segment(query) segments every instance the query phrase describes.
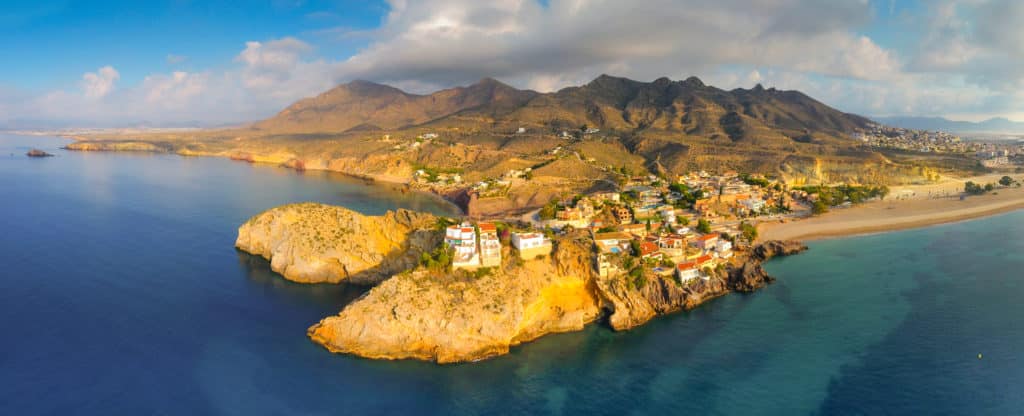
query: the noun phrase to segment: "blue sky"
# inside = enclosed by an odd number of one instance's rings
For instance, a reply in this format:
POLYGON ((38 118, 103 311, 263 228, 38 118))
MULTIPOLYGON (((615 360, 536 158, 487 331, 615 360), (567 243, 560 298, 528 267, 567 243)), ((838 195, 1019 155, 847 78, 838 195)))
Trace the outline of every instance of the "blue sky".
POLYGON ((83 73, 107 65, 117 68, 125 83, 137 82, 150 73, 181 68, 193 70, 226 66, 247 41, 274 39, 290 36, 300 36, 336 56, 352 55, 357 42, 326 42, 328 35, 316 35, 318 31, 342 27, 358 30, 372 29, 378 25, 387 8, 384 2, 278 1, 257 3, 230 1, 211 2, 189 1, 32 1, 16 0, 12 3, 5 1, 0 14, 0 50, 10 57, 16 57, 21 64, 0 66, 0 79, 13 82, 24 88, 43 90, 74 85, 83 73), (168 54, 188 58, 177 64, 167 63, 168 54))
POLYGON ((258 119, 272 114, 293 101, 354 79, 370 79, 419 93, 472 82, 487 75, 519 87, 547 91, 585 82, 604 72, 648 81, 664 75, 677 80, 693 75, 721 88, 750 87, 757 83, 787 89, 798 89, 842 110, 869 115, 935 115, 974 120, 1003 115, 1024 121, 1024 28, 1024 6, 1011 0, 778 0, 753 2, 738 0, 653 0, 641 2, 590 0, 523 0, 486 2, 466 0, 380 1, 273 0, 264 2, 134 1, 17 1, 6 1, 0 10, 0 46, 6 65, 0 65, 0 124, 30 121, 88 124, 212 125, 258 119))

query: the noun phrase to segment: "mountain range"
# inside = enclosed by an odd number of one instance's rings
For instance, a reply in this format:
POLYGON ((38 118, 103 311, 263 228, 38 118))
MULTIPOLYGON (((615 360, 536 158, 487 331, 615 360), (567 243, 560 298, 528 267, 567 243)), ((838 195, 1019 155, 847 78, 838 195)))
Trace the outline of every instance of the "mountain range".
POLYGON ((842 137, 869 124, 869 119, 833 109, 799 92, 766 89, 759 85, 751 89, 722 90, 705 84, 694 76, 680 82, 662 78, 649 82, 642 82, 604 74, 587 84, 548 93, 517 89, 488 77, 470 86, 447 89, 425 95, 411 94, 390 86, 364 81, 352 81, 314 97, 298 101, 271 118, 254 124, 254 129, 276 133, 337 133, 376 130, 396 130, 426 126, 437 128, 452 127, 484 129, 528 127, 553 130, 576 129, 581 126, 635 133, 640 131, 663 132, 711 138, 727 138, 735 141, 759 136, 808 140, 807 136, 818 134, 831 137, 842 137))

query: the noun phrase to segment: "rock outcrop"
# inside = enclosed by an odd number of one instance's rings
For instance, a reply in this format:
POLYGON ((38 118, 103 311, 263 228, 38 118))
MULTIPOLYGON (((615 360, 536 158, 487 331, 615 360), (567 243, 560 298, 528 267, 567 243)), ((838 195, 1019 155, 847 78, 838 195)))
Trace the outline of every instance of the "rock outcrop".
POLYGON ((336 283, 344 281, 357 284, 375 284, 393 275, 410 269, 416 266, 422 253, 431 250, 439 244, 442 237, 441 233, 434 229, 437 219, 434 215, 404 210, 390 211, 382 216, 365 216, 343 208, 314 203, 301 203, 277 207, 253 217, 239 228, 236 248, 269 259, 272 269, 290 280, 303 283, 336 283))
POLYGON ((773 257, 795 254, 806 250, 807 246, 795 241, 770 241, 753 248, 748 256, 710 272, 709 279, 682 284, 673 276, 645 275, 640 284, 620 276, 597 278, 594 286, 605 310, 609 311, 608 322, 613 329, 626 330, 642 325, 657 316, 681 310, 691 309, 710 299, 732 292, 750 292, 763 287, 774 280, 762 267, 763 262, 773 257))
POLYGON ((507 353, 510 347, 552 333, 580 330, 600 315, 599 302, 589 284, 591 273, 588 247, 582 242, 564 240, 557 245, 551 259, 527 261, 521 264, 511 260, 513 254, 506 249, 504 266, 480 277, 467 272, 434 272, 423 270, 400 274, 380 284, 360 299, 345 307, 339 315, 326 318, 307 330, 311 339, 332 351, 380 359, 401 359, 412 358, 443 363, 473 361, 507 353))
POLYGON ((39 158, 48 157, 52 157, 53 155, 44 151, 37 149, 32 149, 26 153, 26 156, 31 157, 39 158))
POLYGON ((737 267, 732 268, 729 273, 728 286, 729 290, 740 292, 751 292, 761 288, 775 280, 762 267, 763 262, 774 257, 797 254, 806 250, 807 246, 797 241, 768 241, 753 248, 751 255, 737 267))

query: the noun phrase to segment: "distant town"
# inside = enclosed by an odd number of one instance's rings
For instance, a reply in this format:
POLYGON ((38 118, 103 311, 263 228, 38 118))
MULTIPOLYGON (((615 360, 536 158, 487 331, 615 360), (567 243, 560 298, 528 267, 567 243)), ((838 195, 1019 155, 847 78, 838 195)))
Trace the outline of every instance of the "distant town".
POLYGON ((1024 162, 1024 143, 1017 141, 976 141, 964 140, 960 136, 940 131, 927 131, 885 126, 877 124, 872 124, 867 131, 854 133, 853 137, 861 141, 866 145, 873 148, 901 150, 928 153, 974 154, 985 168, 997 168, 1009 166, 1015 162, 1019 164, 1024 162))

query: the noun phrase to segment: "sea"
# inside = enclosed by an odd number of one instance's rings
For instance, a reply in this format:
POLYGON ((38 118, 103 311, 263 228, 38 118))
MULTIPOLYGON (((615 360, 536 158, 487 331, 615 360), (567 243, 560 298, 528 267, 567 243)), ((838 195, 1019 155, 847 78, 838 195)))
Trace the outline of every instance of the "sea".
POLYGON ((661 317, 638 329, 619 333, 598 322, 580 332, 551 335, 512 349, 508 355, 481 362, 443 366, 417 361, 378 361, 331 353, 306 339, 306 328, 364 294, 365 288, 343 285, 305 285, 288 282, 270 270, 268 262, 233 248, 239 224, 268 208, 291 202, 320 201, 375 215, 400 207, 448 214, 455 208, 435 197, 324 172, 303 172, 224 159, 141 153, 91 153, 60 150, 66 139, 0 135, 0 415, 365 415, 504 415, 547 414, 616 415, 1020 415, 1024 411, 1024 213, 1017 212, 979 220, 892 233, 811 242, 807 253, 770 261, 765 268, 779 280, 758 293, 723 296, 691 311, 661 317), (23 154, 31 148, 45 149, 56 156, 32 160, 23 154))

